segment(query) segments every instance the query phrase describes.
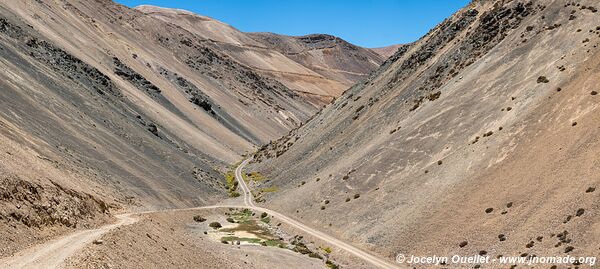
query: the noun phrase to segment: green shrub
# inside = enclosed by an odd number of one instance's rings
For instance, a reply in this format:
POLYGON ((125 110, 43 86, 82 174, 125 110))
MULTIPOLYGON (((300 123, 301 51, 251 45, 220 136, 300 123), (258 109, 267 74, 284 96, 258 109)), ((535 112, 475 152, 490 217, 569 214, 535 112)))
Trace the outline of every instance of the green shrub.
POLYGON ((269 193, 276 192, 278 191, 278 187, 276 186, 270 186, 272 187, 268 187, 259 189, 259 192, 269 193))
POLYGON ((214 229, 218 229, 222 227, 222 225, 218 222, 213 222, 209 224, 209 228, 210 227, 214 229))
POLYGON ((327 261, 326 262, 326 266, 331 269, 339 269, 339 266, 331 261, 329 260, 327 261))
POLYGON ((269 215, 265 212, 263 212, 260 217, 263 218, 265 218, 269 215))
POLYGON ((193 220, 197 222, 202 222, 206 221, 206 219, 198 215, 197 215, 193 217, 193 220))
POLYGON ((233 218, 229 217, 226 219, 229 223, 235 223, 235 220, 233 218))

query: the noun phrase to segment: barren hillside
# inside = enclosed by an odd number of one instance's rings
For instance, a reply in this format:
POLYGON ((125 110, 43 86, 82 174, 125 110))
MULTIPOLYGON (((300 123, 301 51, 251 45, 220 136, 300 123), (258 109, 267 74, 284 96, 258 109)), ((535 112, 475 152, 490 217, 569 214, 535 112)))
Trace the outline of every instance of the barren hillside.
POLYGON ((398 45, 393 45, 384 47, 372 48, 369 50, 373 51, 378 54, 387 59, 388 58, 395 54, 400 48, 405 46, 409 46, 409 44, 396 44, 398 45))
POLYGON ((164 8, 146 5, 135 8, 146 14, 182 28, 203 38, 217 50, 222 52, 260 74, 277 80, 318 106, 326 104, 355 83, 365 78, 383 62, 383 57, 369 50, 351 44, 339 38, 328 35, 313 35, 298 37, 287 36, 269 33, 244 33, 222 22, 184 10, 164 8))
POLYGON ((0 243, 3 256, 71 229, 90 227, 110 220, 109 213, 117 211, 182 207, 210 204, 227 197, 225 182, 222 175, 229 165, 238 161, 242 154, 253 151, 255 146, 277 138, 298 126, 317 111, 317 105, 276 80, 257 72, 229 56, 203 37, 179 27, 110 1, 66 1, 62 0, 6 1, 0 1, 0 102, 0 146, 2 150, 0 161, 0 243))
POLYGON ((598 188, 599 115, 600 17, 597 1, 538 0, 534 1, 504 1, 483 0, 475 1, 443 22, 417 42, 401 48, 366 81, 356 85, 303 126, 276 142, 265 146, 255 156, 257 161, 252 169, 263 172, 269 180, 258 185, 260 200, 326 231, 393 258, 398 253, 421 255, 446 254, 476 255, 556 255, 593 256, 598 254, 598 188))

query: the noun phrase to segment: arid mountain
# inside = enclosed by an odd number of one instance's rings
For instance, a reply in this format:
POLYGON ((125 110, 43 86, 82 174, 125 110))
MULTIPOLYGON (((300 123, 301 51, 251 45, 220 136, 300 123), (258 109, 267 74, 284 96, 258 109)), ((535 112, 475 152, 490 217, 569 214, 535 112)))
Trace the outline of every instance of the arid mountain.
POLYGON ((385 58, 370 51, 370 50, 355 46, 337 37, 323 34, 316 34, 296 37, 280 35, 269 33, 252 33, 251 36, 265 44, 269 49, 273 49, 296 61, 302 65, 324 76, 340 82, 344 85, 351 85, 363 79, 373 71, 373 66, 379 66, 385 58))
POLYGON ((356 85, 303 126, 257 153, 253 169, 264 173, 269 180, 257 186, 266 205, 290 214, 321 229, 393 258, 398 253, 421 255, 478 254, 514 256, 550 255, 594 256, 598 250, 598 188, 599 116, 600 16, 598 2, 590 0, 574 1, 559 0, 507 1, 482 0, 473 2, 443 22, 417 42, 401 48, 366 81, 356 85))
POLYGON ((600 15, 597 0, 475 0, 415 42, 392 49, 365 49, 325 34, 294 37, 265 33, 243 33, 224 23, 186 11, 145 6, 131 9, 108 0, 0 0, 0 261, 0 266, 46 255, 69 268, 222 267, 283 268, 369 268, 375 264, 387 269, 397 254, 417 255, 560 256, 598 256, 599 189, 600 115, 600 15), (246 160, 234 170, 231 165, 254 153, 254 162, 243 170, 246 160), (151 210, 135 215, 115 213, 151 210), (382 55, 396 50, 386 61, 382 55))
POLYGON ((145 5, 135 8, 146 14, 182 28, 207 40, 216 50, 224 53, 257 73, 279 81, 289 88, 309 100, 316 105, 321 106, 329 102, 355 83, 365 78, 382 63, 385 58, 369 50, 351 44, 339 38, 328 35, 311 35, 299 37, 286 36, 268 33, 244 33, 222 22, 184 10, 163 8, 145 5))
MULTIPOLYGON (((2 149, 0 161, 0 245, 4 256, 68 229, 90 227, 110 219, 109 213, 120 209, 133 210, 187 207, 214 203, 227 197, 225 182, 222 175, 227 166, 240 160, 242 154, 254 151, 255 147, 280 137, 305 121, 319 109, 316 101, 299 94, 300 90, 292 90, 274 78, 242 61, 248 59, 261 60, 258 56, 244 58, 221 47, 202 35, 110 1, 70 1, 56 0, 16 1, 2 0, 0 4, 0 126, 0 145, 2 149)), ((290 63, 307 72, 306 68, 282 56, 287 63, 273 67, 274 72, 290 63)), ((227 38, 228 32, 220 30, 212 33, 221 38, 227 38)))
POLYGON ((384 47, 374 48, 370 48, 370 50, 371 50, 378 54, 387 59, 388 58, 396 53, 398 50, 399 49, 404 46, 410 46, 407 44, 395 44, 397 45, 393 45, 384 47))

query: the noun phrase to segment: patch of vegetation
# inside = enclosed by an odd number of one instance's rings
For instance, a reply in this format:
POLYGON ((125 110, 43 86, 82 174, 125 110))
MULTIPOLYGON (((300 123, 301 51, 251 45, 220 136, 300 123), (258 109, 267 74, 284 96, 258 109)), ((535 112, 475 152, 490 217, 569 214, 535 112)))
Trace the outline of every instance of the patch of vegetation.
POLYGON ((428 100, 430 101, 434 101, 438 99, 440 97, 441 93, 442 92, 438 91, 437 92, 429 94, 427 97, 428 100))
POLYGON ((506 241, 506 236, 503 234, 499 234, 498 237, 499 241, 506 241))
POLYGON ((595 187, 588 187, 588 190, 587 188, 586 193, 591 193, 595 191, 595 187))
POLYGON ((539 76, 537 80, 537 83, 548 83, 549 81, 549 79, 547 77, 543 76, 539 76))
POLYGON ((259 172, 255 171, 248 174, 249 178, 255 181, 262 181, 266 180, 266 177, 259 172))
POLYGON ((268 240, 264 241, 265 245, 267 246, 278 247, 285 248, 286 246, 286 245, 283 241, 276 239, 270 239, 272 240, 268 240))
POLYGON ((196 222, 203 222, 207 220, 201 216, 197 215, 193 217, 193 220, 196 222))
POLYGON ((307 255, 311 258, 319 259, 323 259, 323 257, 317 253, 312 252, 314 253, 310 253, 307 255))
POLYGON ((249 209, 244 209, 241 211, 236 211, 235 213, 231 214, 231 218, 232 218, 239 223, 246 223, 251 219, 252 215, 252 211, 249 209))
POLYGON ((270 187, 261 188, 260 187, 259 192, 265 193, 269 193, 276 192, 279 190, 277 186, 272 186, 270 187))
POLYGON ((218 222, 213 222, 209 224, 209 228, 210 227, 214 229, 217 229, 222 228, 222 225, 218 222))
POLYGON ((261 221, 267 224, 269 224, 271 220, 270 217, 264 217, 266 218, 261 218, 261 221))
POLYGON ((240 174, 242 175, 242 179, 247 183, 251 182, 250 181, 250 178, 249 180, 248 174, 244 173, 240 174))
POLYGON ((227 220, 227 222, 231 223, 235 223, 235 220, 233 218, 229 217, 225 220, 227 220))
POLYGON ((247 237, 229 236, 225 236, 221 238, 222 243, 223 242, 237 242, 235 241, 243 242, 247 242, 252 244, 256 244, 264 246, 285 248, 287 246, 282 240, 278 239, 266 239, 258 237, 247 237))
POLYGON ((339 266, 330 260, 329 260, 327 261, 326 262, 326 266, 331 269, 339 269, 339 266))
POLYGON ((329 247, 321 247, 321 248, 325 253, 330 254, 332 253, 332 249, 329 247))
POLYGON ((249 238, 233 236, 224 236, 226 237, 222 237, 221 240, 223 242, 236 242, 234 241, 246 242, 256 244, 260 244, 262 240, 258 238, 249 238))
POLYGON ((291 249, 294 251, 304 255, 308 255, 312 253, 313 253, 304 243, 300 242, 293 242, 291 243, 295 246, 291 249))
POLYGON ((235 175, 234 171, 229 171, 224 175, 226 182, 226 186, 231 197, 239 197, 240 195, 236 190, 238 186, 238 183, 235 177, 235 175))

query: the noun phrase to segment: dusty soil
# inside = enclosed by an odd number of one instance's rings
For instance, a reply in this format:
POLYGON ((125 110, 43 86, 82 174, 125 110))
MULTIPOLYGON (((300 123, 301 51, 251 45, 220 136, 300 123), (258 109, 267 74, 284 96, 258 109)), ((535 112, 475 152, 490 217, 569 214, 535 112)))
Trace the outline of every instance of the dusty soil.
POLYGON ((140 216, 140 220, 135 224, 118 228, 102 236, 102 244, 92 244, 85 248, 82 252, 68 260, 65 268, 237 268, 326 268, 322 260, 309 257, 284 248, 245 244, 237 245, 225 244, 203 233, 215 231, 207 225, 216 221, 226 225, 226 213, 232 212, 226 209, 215 209, 213 210, 198 210, 151 214, 140 216), (207 219, 203 222, 194 222, 193 217, 198 215, 207 219))
POLYGON ((475 255, 536 256, 557 255, 598 256, 598 191, 585 192, 600 186, 597 163, 599 121, 598 76, 600 36, 600 15, 597 1, 577 1, 545 0, 541 1, 475 1, 442 23, 422 39, 398 51, 366 82, 357 84, 307 123, 279 141, 267 145, 256 155, 260 163, 248 169, 261 172, 267 177, 258 188, 278 190, 264 193, 265 204, 304 221, 308 224, 392 258, 399 253, 422 255, 475 255))

